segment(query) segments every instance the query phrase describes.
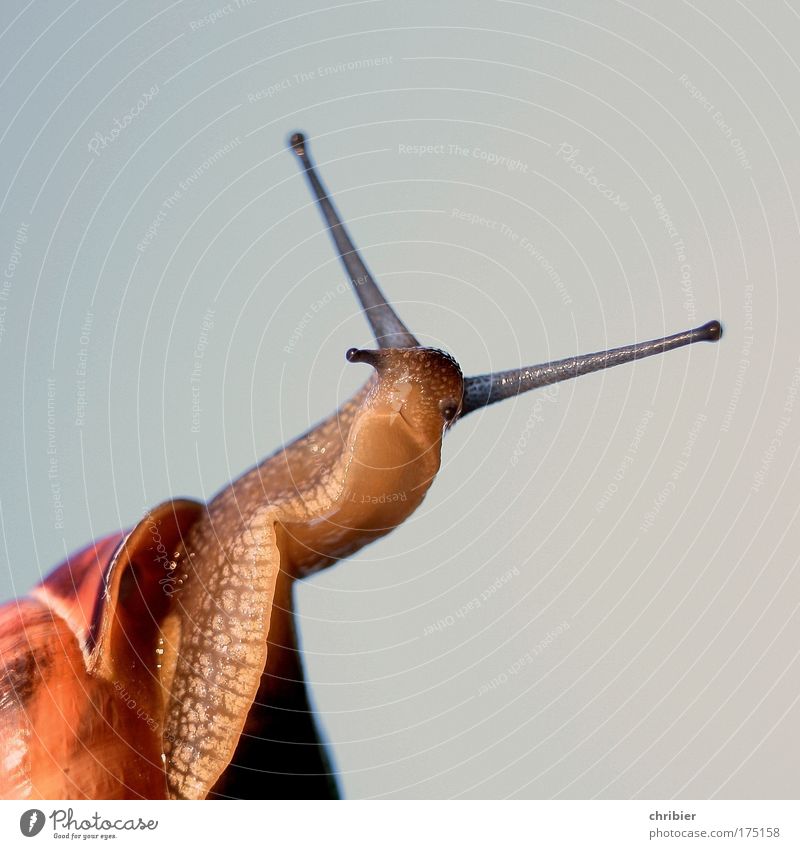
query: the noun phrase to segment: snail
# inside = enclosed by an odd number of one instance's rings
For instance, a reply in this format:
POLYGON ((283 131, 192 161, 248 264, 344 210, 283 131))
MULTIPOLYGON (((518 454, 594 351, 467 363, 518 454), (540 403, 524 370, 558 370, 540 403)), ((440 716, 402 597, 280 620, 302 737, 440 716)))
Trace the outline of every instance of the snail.
POLYGON ((339 790, 308 701, 293 614, 292 583, 335 563, 390 532, 418 508, 440 467, 443 437, 456 421, 476 410, 530 390, 698 342, 719 340, 722 330, 718 321, 648 342, 497 373, 465 377, 455 359, 442 350, 421 346, 387 301, 354 246, 312 162, 305 136, 296 132, 290 140, 375 338, 375 348, 347 350, 346 360, 372 369, 363 387, 336 412, 223 488, 207 505, 186 499, 170 500, 150 511, 135 527, 94 542, 68 558, 26 596, 0 607, 0 796, 8 798, 334 798, 339 790))

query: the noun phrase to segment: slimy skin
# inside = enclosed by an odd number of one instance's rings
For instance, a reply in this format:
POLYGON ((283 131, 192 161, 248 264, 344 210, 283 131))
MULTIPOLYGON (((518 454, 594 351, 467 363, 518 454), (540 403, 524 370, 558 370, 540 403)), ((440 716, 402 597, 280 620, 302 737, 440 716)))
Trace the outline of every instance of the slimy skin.
POLYGON ((207 564, 213 560, 222 569, 221 550, 226 549, 238 575, 252 562, 263 564, 230 591, 251 623, 259 610, 271 609, 271 621, 263 624, 268 646, 266 660, 258 651, 259 631, 254 636, 251 662, 242 662, 232 674, 228 655, 213 652, 213 635, 201 651, 193 651, 183 634, 173 648, 181 658, 166 723, 177 741, 167 748, 167 757, 178 763, 185 753, 187 770, 209 776, 191 787, 179 782, 171 789, 176 796, 202 797, 209 791, 215 769, 226 768, 214 787, 214 795, 257 798, 298 795, 298 777, 305 796, 332 796, 335 786, 311 717, 299 662, 291 601, 291 582, 341 560, 400 525, 421 503, 440 467, 442 436, 462 395, 464 381, 459 367, 448 355, 432 349, 418 348, 349 353, 350 362, 367 361, 375 367, 375 376, 334 415, 258 465, 216 496, 190 533, 181 559, 203 563, 203 571, 189 575, 177 600, 184 623, 209 615, 202 607, 209 597, 224 598, 224 590, 217 585, 217 566, 209 576, 207 564), (254 545, 230 546, 243 526, 275 541, 268 557, 256 552, 254 545), (214 698, 234 684, 248 681, 248 687, 226 711, 215 707, 214 698), (215 730, 198 745, 193 730, 182 731, 188 713, 215 730), (278 562, 274 583, 257 591, 268 595, 255 599, 252 582, 278 562), (220 733, 230 712, 246 720, 230 723, 230 733, 220 733), (234 757, 232 749, 245 729, 245 737, 234 757))
MULTIPOLYGON (((0 616, 11 634, 1 645, 6 668, 27 670, 28 678, 43 679, 31 699, 9 674, 0 707, 6 770, 1 775, 3 796, 39 798, 204 798, 214 786, 214 796, 256 797, 334 796, 337 790, 311 715, 299 657, 292 605, 292 583, 349 555, 400 525, 421 503, 440 466, 442 438, 464 389, 462 373, 450 356, 429 348, 349 352, 349 361, 370 363, 376 371, 363 388, 330 417, 224 488, 205 508, 187 501, 180 533, 170 532, 169 558, 161 565, 150 560, 145 568, 161 582, 147 604, 154 613, 156 600, 165 608, 150 631, 129 625, 119 642, 135 627, 138 678, 120 670, 123 660, 102 636, 102 618, 91 626, 95 599, 111 596, 113 621, 121 616, 124 600, 114 599, 111 580, 102 591, 102 553, 59 568, 12 617, 9 604, 0 616), (67 592, 77 584, 68 609, 56 588, 67 592)), ((152 556, 153 534, 144 522, 127 539, 140 561, 152 556)), ((117 572, 125 563, 124 551, 111 556, 117 572)), ((121 535, 102 546, 109 553, 121 535)))

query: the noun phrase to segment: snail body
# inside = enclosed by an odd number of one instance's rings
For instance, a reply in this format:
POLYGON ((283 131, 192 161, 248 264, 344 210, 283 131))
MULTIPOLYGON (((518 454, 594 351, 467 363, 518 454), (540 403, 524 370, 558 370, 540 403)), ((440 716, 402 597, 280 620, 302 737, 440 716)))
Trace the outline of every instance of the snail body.
POLYGON ((297 133, 291 140, 376 339, 376 350, 350 349, 346 360, 373 368, 364 386, 331 416, 236 479, 205 505, 186 499, 168 501, 148 513, 131 531, 113 534, 68 558, 26 597, 0 607, 0 796, 7 798, 313 798, 337 796, 338 788, 308 702, 291 601, 293 582, 346 557, 396 528, 421 504, 440 467, 443 436, 454 422, 476 409, 535 388, 700 341, 715 341, 722 333, 718 322, 649 342, 497 374, 466 378, 450 354, 420 345, 388 304, 354 247, 311 162, 304 137, 297 133))

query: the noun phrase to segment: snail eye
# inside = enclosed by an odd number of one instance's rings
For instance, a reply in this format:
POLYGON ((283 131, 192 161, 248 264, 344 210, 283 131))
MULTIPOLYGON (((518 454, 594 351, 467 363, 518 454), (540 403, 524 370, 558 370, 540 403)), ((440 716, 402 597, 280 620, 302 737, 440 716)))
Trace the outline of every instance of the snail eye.
POLYGON ((456 403, 451 400, 446 401, 442 401, 439 406, 443 418, 448 422, 452 421, 456 416, 458 408, 456 403))

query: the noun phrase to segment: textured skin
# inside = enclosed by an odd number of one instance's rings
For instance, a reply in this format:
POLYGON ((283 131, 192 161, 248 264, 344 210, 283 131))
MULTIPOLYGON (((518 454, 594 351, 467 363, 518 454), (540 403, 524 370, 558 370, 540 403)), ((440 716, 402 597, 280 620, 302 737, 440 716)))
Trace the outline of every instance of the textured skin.
POLYGON ((209 798, 275 799, 293 798, 314 799, 337 797, 337 791, 332 768, 319 735, 306 691, 301 655, 298 645, 292 608, 293 579, 282 570, 278 578, 269 631, 267 665, 258 691, 231 762, 209 793, 209 798))
POLYGON ((291 600, 291 582, 334 563, 395 528, 421 503, 439 467, 444 422, 439 403, 461 397, 462 372, 449 356, 436 350, 381 350, 374 378, 336 413, 238 479, 209 504, 209 521, 215 537, 228 540, 238 527, 262 523, 261 515, 276 522, 280 568, 268 641, 268 655, 259 690, 245 722, 245 732, 228 767, 213 786, 213 795, 241 798, 328 797, 336 793, 324 749, 314 728, 298 656, 291 600))
POLYGON ((164 742, 170 795, 174 798, 203 798, 230 760, 256 694, 267 658, 267 637, 280 563, 275 531, 274 510, 267 508, 256 513, 243 527, 229 527, 229 521, 213 504, 208 516, 194 525, 186 544, 185 586, 176 596, 176 607, 172 614, 181 622, 179 640, 166 651, 177 651, 177 664, 166 713, 164 742))
POLYGON ((298 656, 291 601, 291 582, 352 553, 396 527, 421 503, 439 467, 442 434, 462 394, 462 374, 451 357, 431 349, 384 349, 367 358, 377 372, 337 413, 230 484, 205 508, 192 502, 169 502, 147 516, 128 536, 117 534, 82 551, 57 570, 26 600, 5 605, 0 616, 0 654, 6 670, 0 679, 0 738, 3 742, 0 791, 11 798, 203 798, 207 796, 311 796, 335 795, 335 786, 311 717, 298 656))

